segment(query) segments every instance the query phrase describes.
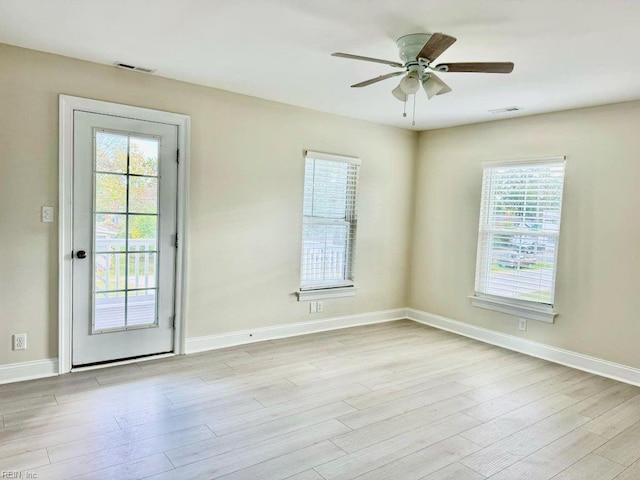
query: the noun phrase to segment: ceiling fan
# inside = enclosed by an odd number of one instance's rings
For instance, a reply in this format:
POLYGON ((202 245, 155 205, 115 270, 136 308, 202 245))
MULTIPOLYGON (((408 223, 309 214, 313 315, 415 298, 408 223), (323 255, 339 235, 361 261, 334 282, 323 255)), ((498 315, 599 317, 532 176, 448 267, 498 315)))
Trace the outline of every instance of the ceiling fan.
MULTIPOLYGON (((400 58, 403 63, 339 52, 331 54, 332 56, 384 64, 402 70, 383 75, 351 85, 354 88, 364 87, 400 75, 404 75, 399 84, 392 92, 394 97, 405 103, 405 112, 406 117, 406 104, 409 95, 416 95, 422 85, 429 99, 436 95, 447 94, 453 90, 434 73, 458 72, 477 73, 512 73, 514 66, 513 62, 453 63, 433 64, 440 55, 456 42, 457 38, 441 33, 426 34, 418 33, 403 36, 397 40, 400 58)), ((415 124, 415 96, 414 97, 414 126, 415 124)))

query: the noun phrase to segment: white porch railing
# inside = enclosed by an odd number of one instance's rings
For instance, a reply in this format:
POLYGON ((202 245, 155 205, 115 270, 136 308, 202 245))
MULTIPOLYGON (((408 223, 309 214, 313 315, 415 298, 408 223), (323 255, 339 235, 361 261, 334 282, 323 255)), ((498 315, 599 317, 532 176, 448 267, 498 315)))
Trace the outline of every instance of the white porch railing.
POLYGON ((345 255, 344 248, 338 247, 310 247, 304 246, 302 254, 302 264, 301 268, 303 285, 310 283, 330 281, 340 281, 345 279, 345 255))
POLYGON ((142 289, 143 288, 155 288, 155 274, 157 259, 157 254, 152 251, 156 249, 156 241, 152 239, 132 239, 128 241, 129 259, 128 272, 125 272, 125 257, 124 253, 125 239, 96 239, 96 252, 110 252, 96 255, 95 260, 95 268, 96 290, 122 290, 126 288, 142 289))
POLYGON ((111 330, 150 324, 154 323, 156 319, 156 290, 155 292, 157 262, 156 243, 155 239, 137 239, 129 240, 128 245, 129 264, 127 272, 125 253, 126 244, 124 239, 96 239, 96 252, 106 252, 95 254, 95 280, 96 296, 94 304, 94 327, 96 331, 111 330), (125 295, 124 288, 131 289, 151 289, 130 291, 125 295), (111 291, 111 293, 99 293, 102 291, 111 291))

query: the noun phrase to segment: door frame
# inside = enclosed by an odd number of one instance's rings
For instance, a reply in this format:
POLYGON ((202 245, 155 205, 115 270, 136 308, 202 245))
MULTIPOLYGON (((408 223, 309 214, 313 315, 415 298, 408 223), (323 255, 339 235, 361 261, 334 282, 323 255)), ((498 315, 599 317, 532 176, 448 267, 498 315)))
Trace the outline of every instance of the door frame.
POLYGON ((59 99, 59 181, 58 296, 58 366, 59 374, 71 372, 72 365, 72 288, 73 190, 74 111, 80 111, 117 116, 173 125, 178 127, 178 146, 179 152, 178 175, 177 223, 178 241, 176 263, 175 301, 176 315, 174 333, 174 354, 185 354, 185 333, 187 274, 188 223, 188 196, 190 148, 190 116, 186 115, 60 94, 59 99))

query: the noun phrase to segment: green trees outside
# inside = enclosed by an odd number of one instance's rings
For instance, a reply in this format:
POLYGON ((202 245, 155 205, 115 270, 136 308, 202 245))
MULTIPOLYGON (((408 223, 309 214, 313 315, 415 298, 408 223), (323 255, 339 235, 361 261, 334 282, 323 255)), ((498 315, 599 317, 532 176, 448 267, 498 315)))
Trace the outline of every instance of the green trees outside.
POLYGON ((157 229, 158 169, 158 145, 156 139, 137 138, 110 132, 96 132, 96 183, 95 187, 96 203, 96 234, 103 238, 125 239, 128 230, 130 239, 155 238, 157 229), (127 193, 129 216, 125 215, 127 208, 127 193))

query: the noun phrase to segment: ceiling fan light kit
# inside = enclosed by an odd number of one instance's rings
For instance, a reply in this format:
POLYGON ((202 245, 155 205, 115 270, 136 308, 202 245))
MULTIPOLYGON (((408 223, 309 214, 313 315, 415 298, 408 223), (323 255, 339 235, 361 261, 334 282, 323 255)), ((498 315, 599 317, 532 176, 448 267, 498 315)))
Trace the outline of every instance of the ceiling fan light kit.
POLYGON ((350 86, 356 88, 364 87, 396 76, 403 75, 399 85, 390 92, 397 99, 405 103, 405 112, 406 117, 406 103, 410 95, 414 95, 413 125, 415 125, 415 96, 422 86, 428 99, 451 92, 453 90, 433 72, 446 73, 500 73, 505 74, 513 72, 514 64, 510 62, 454 63, 440 64, 432 66, 433 62, 457 40, 453 37, 442 33, 425 34, 421 32, 400 37, 396 42, 399 50, 399 56, 402 63, 375 58, 343 53, 332 53, 333 56, 383 64, 403 70, 380 76, 350 86))
POLYGON ((441 93, 445 89, 445 85, 438 81, 433 77, 429 76, 422 84, 428 99, 434 98, 432 97, 441 93))
POLYGON ((418 78, 418 75, 414 72, 410 72, 401 79, 399 86, 402 91, 407 95, 414 94, 418 92, 420 87, 421 82, 418 78))
POLYGON ((402 90, 400 85, 397 86, 397 87, 392 90, 392 95, 397 99, 402 102, 406 102, 407 100, 407 94, 402 90))

